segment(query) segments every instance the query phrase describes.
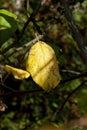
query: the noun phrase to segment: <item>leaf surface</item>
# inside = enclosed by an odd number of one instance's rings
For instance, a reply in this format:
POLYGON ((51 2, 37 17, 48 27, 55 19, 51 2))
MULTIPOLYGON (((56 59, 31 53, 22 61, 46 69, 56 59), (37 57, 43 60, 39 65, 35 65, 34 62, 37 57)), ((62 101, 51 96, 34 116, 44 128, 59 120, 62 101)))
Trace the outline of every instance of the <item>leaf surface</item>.
POLYGON ((14 78, 21 80, 25 78, 28 78, 30 75, 27 71, 20 69, 12 67, 8 65, 5 65, 5 70, 8 72, 13 74, 14 78))
POLYGON ((4 9, 0 9, 0 44, 2 44, 8 40, 15 32, 17 29, 17 21, 16 20, 17 16, 14 14, 4 9))
POLYGON ((44 89, 44 90, 49 91, 53 88, 54 88, 58 85, 60 81, 60 77, 58 65, 55 53, 53 49, 47 44, 44 42, 39 41, 39 43, 38 41, 35 45, 34 44, 31 48, 29 53, 27 62, 26 63, 26 69, 31 75, 33 79, 38 85, 44 89))

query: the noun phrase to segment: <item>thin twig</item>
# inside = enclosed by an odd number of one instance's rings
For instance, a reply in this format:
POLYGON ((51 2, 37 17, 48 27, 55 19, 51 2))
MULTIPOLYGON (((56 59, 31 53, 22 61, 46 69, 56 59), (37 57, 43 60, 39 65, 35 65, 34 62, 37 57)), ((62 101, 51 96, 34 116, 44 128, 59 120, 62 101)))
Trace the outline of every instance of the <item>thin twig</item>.
POLYGON ((9 87, 3 83, 0 83, 0 87, 3 87, 13 92, 16 92, 16 90, 12 89, 14 88, 9 87))
POLYGON ((39 40, 44 37, 42 36, 44 35, 40 35, 36 37, 36 38, 25 44, 21 47, 17 48, 15 48, 16 53, 17 52, 23 49, 28 47, 32 44, 34 44, 37 40, 38 42, 38 38, 39 40))
MULTIPOLYGON (((30 90, 28 91, 24 90, 26 91, 22 91, 10 92, 5 94, 1 94, 0 96, 3 97, 8 96, 12 95, 10 96, 17 96, 22 94, 25 95, 29 93, 42 92, 44 91, 42 89, 38 89, 36 90, 30 90)), ((65 83, 73 80, 78 78, 87 77, 87 72, 80 74, 72 77, 68 79, 62 80, 60 83, 61 85, 65 83)), ((59 90, 61 87, 58 87, 59 90)), ((6 86, 6 88, 10 88, 8 87, 6 86)), ((4 87, 5 87, 5 86, 4 85, 4 87)), ((62 85, 62 87, 63 87, 63 86, 62 85)))
MULTIPOLYGON (((29 49, 29 46, 33 44, 37 41, 38 41, 39 38, 39 40, 43 38, 43 35, 38 35, 37 38, 34 39, 29 42, 25 43, 22 47, 15 48, 14 46, 12 53, 11 53, 8 55, 6 55, 7 58, 13 55, 13 54, 26 48, 29 49)), ((5 59, 2 58, 0 61, 1 62, 5 59)), ((5 58, 5 55, 4 56, 5 58)), ((10 62, 9 61, 9 63, 10 63, 10 62)))
MULTIPOLYGON (((0 84, 2 85, 6 88, 7 88, 12 91, 14 91, 12 92, 10 92, 3 95, 4 94, 0 95, 0 96, 4 97, 2 96, 8 96, 12 95, 12 96, 16 95, 17 96, 22 94, 26 94, 35 92, 39 92, 39 91, 43 92, 42 89, 33 90, 25 91, 27 90, 23 91, 18 91, 14 92, 16 90, 10 88, 4 84, 0 84)), ((58 89, 63 88, 64 87, 63 83, 64 84, 73 80, 80 78, 87 77, 87 72, 84 72, 84 73, 77 75, 67 79, 63 80, 61 80, 60 85, 63 85, 61 86, 63 87, 59 86, 61 87, 58 87, 58 89)))
POLYGON ((34 11, 30 16, 24 25, 22 31, 21 32, 21 36, 19 37, 22 37, 28 25, 34 18, 38 12, 41 6, 41 4, 40 2, 34 11))
POLYGON ((63 80, 61 80, 60 84, 65 84, 66 82, 70 82, 70 81, 84 77, 87 77, 87 72, 83 72, 85 73, 81 73, 77 75, 71 77, 63 80))
POLYGON ((71 91, 68 95, 59 109, 57 113, 60 113, 63 109, 66 103, 73 94, 75 94, 75 92, 77 92, 87 81, 84 82, 84 80, 78 87, 71 91))
POLYGON ((58 110, 57 108, 57 110, 52 117, 52 119, 50 120, 54 121, 56 116, 60 113, 61 113, 66 103, 73 94, 75 94, 75 91, 76 93, 79 89, 84 88, 82 86, 84 85, 85 87, 85 84, 87 81, 83 81, 79 86, 70 92, 62 104, 59 108, 58 110))
POLYGON ((35 27, 39 34, 43 34, 43 33, 40 28, 37 24, 34 18, 32 21, 35 27))
POLYGON ((77 27, 75 24, 75 23, 72 16, 71 12, 69 8, 68 2, 65 0, 60 0, 65 10, 65 15, 67 20, 72 33, 73 38, 74 38, 77 43, 80 53, 81 56, 84 62, 87 64, 87 51, 85 50, 83 37, 82 36, 77 27))
POLYGON ((35 93, 44 92, 42 89, 37 89, 33 90, 29 90, 21 91, 9 92, 4 94, 0 94, 0 97, 4 97, 13 96, 11 97, 16 96, 21 96, 19 95, 23 96, 23 95, 35 93))
POLYGON ((67 73, 77 75, 81 74, 81 72, 79 71, 66 69, 60 69, 60 72, 65 73, 67 73))

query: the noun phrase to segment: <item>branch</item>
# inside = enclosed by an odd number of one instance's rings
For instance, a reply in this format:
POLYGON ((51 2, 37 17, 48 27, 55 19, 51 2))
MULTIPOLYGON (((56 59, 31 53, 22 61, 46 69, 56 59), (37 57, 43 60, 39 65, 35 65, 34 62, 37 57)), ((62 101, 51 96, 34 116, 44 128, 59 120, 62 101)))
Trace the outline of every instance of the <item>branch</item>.
POLYGON ((39 34, 43 34, 43 33, 40 28, 37 24, 34 18, 33 21, 32 19, 33 24, 38 32, 39 34))
MULTIPOLYGON (((59 108, 58 110, 57 108, 57 110, 52 117, 51 121, 54 121, 55 117, 61 112, 62 112, 63 109, 66 103, 73 94, 75 94, 75 91, 76 93, 79 89, 84 88, 81 86, 85 85, 86 82, 87 84, 87 81, 83 81, 79 86, 70 92, 62 104, 59 108)), ((83 86, 86 87, 87 87, 87 86, 83 86)))
POLYGON ((15 48, 16 53, 17 52, 23 49, 28 47, 32 44, 33 44, 39 40, 43 38, 43 35, 38 35, 37 37, 29 42, 28 42, 21 47, 17 48, 15 48))
MULTIPOLYGON (((32 93, 44 92, 42 89, 32 90, 18 91, 13 90, 15 89, 10 88, 4 84, 1 83, 0 85, 4 87, 5 88, 6 88, 12 92, 4 93, 5 94, 0 94, 0 97, 15 96, 24 95, 32 93)), ((84 72, 84 73, 77 75, 67 79, 61 81, 60 84, 63 85, 62 88, 64 85, 63 84, 70 81, 80 78, 85 77, 87 77, 87 72, 84 72)), ((61 87, 58 87, 58 91, 59 90, 61 87)), ((54 89, 53 93, 55 91, 54 89)))
MULTIPOLYGON (((7 57, 8 58, 14 54, 15 53, 24 49, 29 49, 29 47, 32 43, 33 44, 39 40, 43 38, 43 35, 38 35, 36 38, 26 43, 21 47, 16 48, 14 47, 12 52, 10 54, 6 55, 3 55, 5 56, 1 58, 0 62, 4 61, 5 57, 7 61, 7 57)), ((10 64, 10 61, 9 62, 10 64)))
POLYGON ((80 53, 81 56, 84 62, 87 64, 87 53, 84 46, 84 41, 81 34, 76 26, 71 13, 69 7, 68 2, 65 0, 60 0, 62 5, 63 5, 63 6, 65 10, 65 15, 67 20, 72 33, 72 37, 74 38, 77 43, 80 53))
POLYGON ((0 94, 0 99, 2 97, 6 97, 10 96, 14 97, 12 96, 22 96, 28 94, 36 93, 41 92, 45 92, 41 89, 34 89, 36 90, 31 90, 19 91, 10 92, 2 94, 0 94))
POLYGON ((81 74, 81 72, 79 71, 66 69, 60 69, 60 72, 65 73, 67 73, 77 75, 81 74))
POLYGON ((85 72, 80 74, 70 77, 72 78, 66 78, 68 79, 61 80, 60 84, 65 84, 63 83, 69 82, 76 79, 84 77, 87 77, 87 72, 85 72))
POLYGON ((23 30, 22 28, 21 36, 19 37, 23 37, 23 35, 30 21, 32 21, 38 12, 41 6, 41 4, 40 2, 34 11, 30 16, 24 25, 23 30))
POLYGON ((61 106, 57 112, 58 113, 60 113, 63 109, 66 103, 73 94, 75 94, 75 92, 77 92, 87 81, 84 82, 84 80, 79 86, 70 92, 66 98, 61 106))
MULTIPOLYGON (((16 92, 16 90, 12 89, 14 88, 9 87, 3 83, 0 83, 0 87, 2 87, 3 89, 3 87, 9 90, 9 91, 16 92)), ((2 95, 3 95, 3 94, 2 93, 2 95)))

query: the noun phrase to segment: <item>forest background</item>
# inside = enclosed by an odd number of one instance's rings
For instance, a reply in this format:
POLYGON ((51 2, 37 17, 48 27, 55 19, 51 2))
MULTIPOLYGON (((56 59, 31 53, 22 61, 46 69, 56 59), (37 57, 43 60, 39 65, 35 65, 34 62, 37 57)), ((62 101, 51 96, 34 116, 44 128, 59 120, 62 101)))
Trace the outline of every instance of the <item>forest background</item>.
MULTIPOLYGON (((71 0, 73 1, 65 0, 31 0, 0 0, 0 10, 5 9, 11 12, 16 15, 15 18, 8 18, 8 23, 11 24, 11 29, 6 28, 6 29, 3 33, 2 29, 2 25, 7 26, 0 20, 0 129, 1 130, 28 130, 32 128, 37 128, 42 125, 52 124, 56 126, 67 124, 71 127, 72 130, 76 128, 72 128, 73 124, 77 125, 76 129, 81 130, 87 129, 87 41, 87 0, 71 0), (59 69, 61 77, 61 81, 59 85, 54 89, 49 92, 46 92, 39 87, 31 78, 21 81, 16 79, 11 75, 4 71, 4 65, 7 64, 14 66, 18 68, 23 68, 25 59, 30 48, 38 39, 45 42, 51 46, 54 50, 58 61, 59 69)), ((9 12, 5 15, 9 16, 9 12)), ((4 16, 3 17, 5 19, 8 17, 4 16)), ((62 127, 62 130, 66 129, 62 127)), ((0 13, 0 18, 2 17, 0 13)))

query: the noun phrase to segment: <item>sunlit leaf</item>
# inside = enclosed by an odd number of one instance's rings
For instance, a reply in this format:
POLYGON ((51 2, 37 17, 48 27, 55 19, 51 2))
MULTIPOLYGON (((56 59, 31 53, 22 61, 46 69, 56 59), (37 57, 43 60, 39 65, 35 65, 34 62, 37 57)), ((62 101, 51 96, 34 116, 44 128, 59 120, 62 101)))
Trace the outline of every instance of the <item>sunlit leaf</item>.
POLYGON ((31 75, 33 79, 38 85, 44 89, 44 90, 49 91, 53 88, 54 88, 59 84, 60 80, 59 70, 57 61, 55 53, 53 49, 47 44, 43 42, 40 41, 38 42, 34 45, 32 47, 30 50, 28 57, 28 59, 26 63, 26 69, 29 73, 30 72, 31 75))
POLYGON ((30 75, 27 71, 20 69, 12 67, 8 65, 5 65, 5 70, 8 72, 13 74, 14 78, 21 80, 25 78, 28 78, 30 75))

